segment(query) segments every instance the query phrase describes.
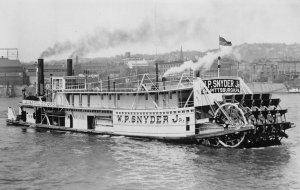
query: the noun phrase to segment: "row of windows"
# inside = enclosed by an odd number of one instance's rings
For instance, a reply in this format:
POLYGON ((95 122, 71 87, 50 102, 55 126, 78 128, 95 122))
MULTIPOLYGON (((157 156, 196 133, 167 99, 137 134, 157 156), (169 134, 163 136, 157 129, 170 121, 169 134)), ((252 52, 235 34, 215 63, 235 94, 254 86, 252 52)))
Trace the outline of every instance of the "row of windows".
POLYGON ((182 64, 180 63, 178 64, 171 64, 165 65, 161 65, 162 68, 167 68, 178 67, 182 64))
POLYGON ((81 112, 86 112, 101 113, 107 113, 111 114, 113 112, 110 110, 92 110, 88 109, 90 110, 80 109, 66 109, 66 111, 70 111, 81 112))
MULTIPOLYGON (((86 119, 86 116, 84 115, 74 114, 73 117, 75 119, 84 119, 82 120, 86 119)), ((113 117, 111 116, 107 116, 104 118, 110 119, 113 117)), ((70 119, 71 115, 68 115, 67 118, 70 119)), ((96 118, 100 116, 95 116, 96 118)))
POLYGON ((65 80, 65 88, 68 89, 85 89, 85 78, 73 77, 74 78, 66 79, 65 80))
MULTIPOLYGON (((66 72, 66 69, 44 69, 44 72, 66 72)), ((27 69, 28 72, 36 72, 36 68, 30 69, 32 68, 27 69)))
POLYGON ((192 112, 191 113, 195 111, 191 109, 192 110, 184 110, 174 111, 158 112, 116 112, 116 114, 121 114, 136 115, 148 115, 150 114, 155 115, 170 114, 186 113, 192 112))
MULTIPOLYGON (((167 94, 169 94, 169 99, 172 99, 172 96, 173 92, 167 94)), ((117 100, 120 100, 121 94, 117 94, 117 100)), ((101 94, 101 100, 104 100, 104 94, 101 94)), ((148 94, 145 94, 145 100, 148 100, 148 94)), ((111 100, 112 94, 110 94, 108 95, 109 99, 110 100, 111 100)), ((89 96, 88 98, 88 103, 89 101, 89 96)), ((133 95, 136 96, 136 94, 133 95)), ((161 92, 160 94, 162 94, 161 92)))
MULTIPOLYGON (((138 95, 142 95, 147 94, 147 92, 142 93, 135 93, 137 92, 131 93, 113 93, 115 92, 109 93, 91 93, 87 92, 87 93, 82 92, 82 93, 79 94, 86 95, 95 96, 100 95, 98 96, 102 95, 101 96, 105 95, 103 96, 112 95, 125 95, 129 96, 132 95, 136 96, 138 94, 138 95)), ((172 90, 174 91, 163 92, 159 92, 159 94, 167 94, 171 93, 174 94, 178 91, 172 90)), ((150 96, 151 95, 157 94, 157 92, 151 92, 153 91, 149 92, 150 96)), ((77 92, 72 94, 77 95, 80 93, 77 92)))

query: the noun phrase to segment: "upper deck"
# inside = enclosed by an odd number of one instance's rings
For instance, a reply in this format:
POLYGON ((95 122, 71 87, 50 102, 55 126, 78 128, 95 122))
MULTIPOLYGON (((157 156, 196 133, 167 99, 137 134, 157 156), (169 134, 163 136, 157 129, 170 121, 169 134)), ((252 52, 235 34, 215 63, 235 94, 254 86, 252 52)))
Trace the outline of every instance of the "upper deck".
POLYGON ((85 77, 74 76, 58 77, 53 77, 52 81, 51 100, 57 103, 57 105, 73 107, 91 107, 108 109, 112 109, 116 108, 121 109, 160 109, 179 108, 205 105, 212 104, 214 100, 221 101, 223 94, 242 93, 251 93, 251 91, 246 85, 240 77, 212 77, 204 79, 199 78, 192 78, 184 75, 178 80, 169 81, 163 78, 164 79, 156 83, 152 77, 144 73, 140 80, 134 81, 128 78, 118 79, 109 79, 105 81, 101 80, 93 82, 87 83, 85 77), (209 94, 202 91, 206 88, 209 94))
POLYGON ((80 93, 78 92, 96 94, 102 93, 109 94, 134 93, 140 92, 138 93, 152 92, 150 93, 158 92, 175 91, 181 89, 189 89, 193 88, 193 78, 185 77, 187 76, 182 76, 180 80, 175 80, 169 81, 165 80, 156 82, 148 75, 144 73, 140 80, 133 81, 128 78, 121 78, 104 80, 100 80, 93 82, 88 83, 85 77, 73 76, 57 77, 53 77, 52 82, 52 91, 56 92, 67 93, 80 93))
MULTIPOLYGON (((194 84, 197 78, 192 78, 184 75, 183 74, 179 80, 169 80, 163 79, 162 81, 156 82, 145 73, 141 79, 142 80, 132 81, 127 78, 121 78, 104 80, 100 80, 93 82, 87 83, 86 77, 74 76, 57 77, 53 77, 52 82, 52 91, 56 92, 65 93, 86 93, 97 94, 102 93, 109 94, 132 93, 152 93, 174 91, 194 88, 194 84)), ((243 81, 240 77, 230 76, 224 76, 220 77, 212 77, 201 79, 211 92, 212 93, 251 93, 251 91, 243 81)))

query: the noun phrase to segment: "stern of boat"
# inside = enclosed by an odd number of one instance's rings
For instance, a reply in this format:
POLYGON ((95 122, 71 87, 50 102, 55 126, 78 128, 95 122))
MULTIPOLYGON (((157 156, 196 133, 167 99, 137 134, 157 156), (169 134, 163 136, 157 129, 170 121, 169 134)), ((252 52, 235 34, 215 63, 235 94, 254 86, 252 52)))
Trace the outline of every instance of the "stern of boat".
POLYGON ((196 135, 202 143, 216 146, 231 147, 256 147, 269 146, 281 144, 281 140, 289 136, 284 132, 295 125, 287 120, 285 116, 287 110, 280 107, 280 99, 271 98, 271 94, 264 93, 254 94, 248 87, 240 77, 225 77, 223 78, 213 78, 202 80, 201 78, 197 78, 194 83, 194 96, 196 127, 196 135))

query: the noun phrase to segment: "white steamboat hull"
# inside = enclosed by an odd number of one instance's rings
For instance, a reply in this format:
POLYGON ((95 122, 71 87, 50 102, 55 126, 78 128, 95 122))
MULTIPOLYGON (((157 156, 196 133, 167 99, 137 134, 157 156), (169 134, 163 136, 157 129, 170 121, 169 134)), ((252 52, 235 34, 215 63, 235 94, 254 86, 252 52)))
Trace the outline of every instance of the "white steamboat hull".
POLYGON ((194 108, 181 108, 183 109, 179 109, 147 110, 113 110, 113 123, 114 133, 119 134, 133 136, 139 136, 162 137, 185 137, 190 136, 195 134, 195 129, 194 108))
MULTIPOLYGON (((90 109, 78 109, 74 108, 70 109, 62 108, 60 109, 66 109, 65 114, 60 120, 51 118, 54 115, 48 114, 42 115, 40 120, 42 124, 57 126, 61 126, 63 122, 66 128, 71 128, 81 130, 93 130, 96 132, 109 133, 117 135, 147 137, 157 137, 161 138, 166 137, 187 137, 195 134, 195 116, 193 106, 188 108, 166 109, 144 110, 138 110, 120 109, 112 110, 90 109)), ((35 109, 39 109, 39 107, 22 108, 27 113, 26 118, 27 123, 31 124, 35 124, 37 123, 33 115, 35 109)))

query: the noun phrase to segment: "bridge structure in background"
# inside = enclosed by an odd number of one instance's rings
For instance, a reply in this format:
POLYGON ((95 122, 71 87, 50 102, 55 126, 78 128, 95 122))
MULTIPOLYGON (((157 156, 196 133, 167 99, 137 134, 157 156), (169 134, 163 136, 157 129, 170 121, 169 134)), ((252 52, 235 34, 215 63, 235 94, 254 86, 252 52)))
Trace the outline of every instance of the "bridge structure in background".
POLYGON ((12 60, 17 60, 19 59, 18 55, 19 56, 18 48, 0 48, 0 58, 4 59, 2 58, 4 58, 12 60))

